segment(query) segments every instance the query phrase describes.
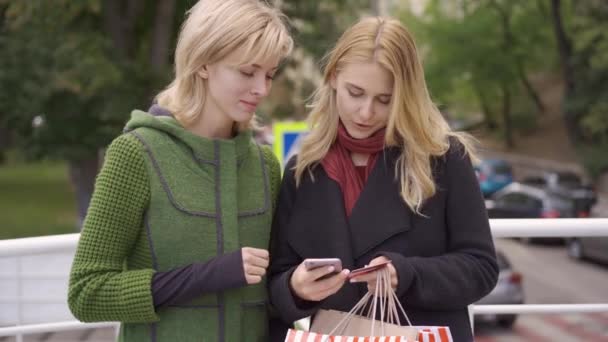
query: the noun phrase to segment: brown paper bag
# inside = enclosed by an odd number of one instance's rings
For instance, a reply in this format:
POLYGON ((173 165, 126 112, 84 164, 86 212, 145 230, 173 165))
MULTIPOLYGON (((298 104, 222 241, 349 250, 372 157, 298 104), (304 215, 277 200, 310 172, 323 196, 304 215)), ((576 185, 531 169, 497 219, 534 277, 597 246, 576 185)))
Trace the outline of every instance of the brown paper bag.
MULTIPOLYGON (((311 326, 310 331, 325 334, 330 334, 334 329, 349 313, 333 310, 319 310, 315 316, 311 326)), ((415 341, 418 335, 419 329, 411 326, 402 326, 394 324, 384 323, 384 331, 382 331, 381 322, 377 320, 373 321, 374 327, 374 336, 398 336, 407 338, 408 341, 415 341)), ((370 336, 372 324, 372 320, 368 318, 357 315, 353 315, 343 328, 338 331, 339 335, 348 336, 370 336)))

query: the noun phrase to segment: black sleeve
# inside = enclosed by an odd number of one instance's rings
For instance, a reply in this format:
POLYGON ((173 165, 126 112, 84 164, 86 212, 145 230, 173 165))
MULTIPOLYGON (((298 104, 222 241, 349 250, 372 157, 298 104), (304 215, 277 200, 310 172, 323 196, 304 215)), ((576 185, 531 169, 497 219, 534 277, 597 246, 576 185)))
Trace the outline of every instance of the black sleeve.
POLYGON ((241 287, 247 285, 244 273, 242 259, 242 251, 240 250, 214 258, 204 263, 195 263, 168 271, 154 273, 152 280, 152 291, 154 306, 157 310, 162 307, 185 303, 205 293, 210 293, 233 288, 241 287))
POLYGON ((321 302, 312 302, 303 300, 294 295, 290 286, 290 279, 293 272, 298 265, 303 261, 299 255, 291 248, 287 240, 289 219, 295 201, 296 193, 296 184, 292 168, 295 164, 295 156, 288 163, 285 169, 278 200, 276 213, 273 220, 270 247, 270 262, 268 279, 269 293, 270 301, 273 309, 282 320, 289 324, 295 321, 313 314, 317 309, 321 302))
POLYGON ((444 255, 432 257, 406 257, 399 253, 382 252, 377 254, 383 255, 392 260, 398 274, 398 282, 397 295, 411 308, 431 310, 436 309, 446 310, 463 308, 475 302, 490 292, 496 285, 499 270, 485 205, 469 157, 463 153, 463 146, 459 143, 453 143, 446 156, 445 175, 447 179, 446 228, 448 232, 448 251, 444 255))

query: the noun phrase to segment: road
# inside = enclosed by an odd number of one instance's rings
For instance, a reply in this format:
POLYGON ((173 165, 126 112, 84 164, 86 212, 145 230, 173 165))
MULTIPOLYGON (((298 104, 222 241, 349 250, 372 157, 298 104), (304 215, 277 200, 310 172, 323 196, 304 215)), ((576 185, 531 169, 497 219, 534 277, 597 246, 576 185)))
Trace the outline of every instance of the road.
MULTIPOLYGON (((527 245, 508 239, 499 239, 496 246, 506 254, 515 269, 522 273, 527 304, 563 304, 586 303, 608 303, 608 266, 571 260, 567 255, 564 246, 543 244, 527 245)), ((587 341, 608 341, 608 312, 606 313, 564 314, 552 314, 548 315, 532 314, 521 315, 512 330, 502 329, 489 324, 477 324, 476 329, 476 341, 486 342, 529 341, 558 341, 562 342, 587 341)))

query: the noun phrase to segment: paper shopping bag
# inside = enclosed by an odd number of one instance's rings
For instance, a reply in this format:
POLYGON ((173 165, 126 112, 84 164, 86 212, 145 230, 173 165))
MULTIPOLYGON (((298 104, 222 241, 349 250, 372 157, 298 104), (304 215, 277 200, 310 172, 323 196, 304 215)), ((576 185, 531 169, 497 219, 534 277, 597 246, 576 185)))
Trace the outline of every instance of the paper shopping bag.
POLYGON ((414 342, 453 342, 449 327, 441 327, 427 326, 421 327, 412 325, 397 296, 391 286, 389 271, 385 269, 377 272, 376 287, 374 293, 368 292, 361 299, 348 313, 334 310, 320 310, 316 313, 309 332, 289 330, 285 342, 316 341, 324 342, 328 341, 369 342, 377 341, 414 342), (399 312, 405 317, 407 325, 401 325, 399 312), (366 312, 366 316, 358 315, 366 312))
MULTIPOLYGON (((382 323, 382 322, 357 315, 353 315, 343 328, 339 330, 340 335, 357 336, 370 336, 371 327, 374 325, 374 331, 376 336, 380 336, 379 334, 386 336, 401 336, 405 338, 409 341, 414 341, 418 335, 418 329, 410 326, 402 326, 394 324, 382 323)), ((319 310, 315 316, 310 329, 313 332, 324 334, 330 334, 338 324, 346 318, 349 313, 333 310, 319 310)))
POLYGON ((330 335, 319 333, 290 329, 286 336, 285 342, 306 342, 310 341, 321 342, 453 342, 448 327, 421 327, 416 338, 415 339, 411 339, 401 336, 378 336, 374 337, 364 336, 346 336, 330 335))
POLYGON ((416 326, 419 330, 418 336, 417 338, 417 342, 453 342, 453 340, 450 332, 449 327, 443 326, 416 326))
POLYGON ((287 334, 285 342, 306 342, 310 341, 319 342, 415 342, 415 340, 397 336, 390 336, 368 337, 360 336, 362 337, 354 336, 334 336, 323 334, 298 330, 290 329, 287 334))

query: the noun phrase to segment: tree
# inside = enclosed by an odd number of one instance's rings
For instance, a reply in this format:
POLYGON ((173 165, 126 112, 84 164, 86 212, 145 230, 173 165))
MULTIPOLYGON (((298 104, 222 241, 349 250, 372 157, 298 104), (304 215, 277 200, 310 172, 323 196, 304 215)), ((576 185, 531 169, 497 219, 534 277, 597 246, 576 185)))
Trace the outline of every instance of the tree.
POLYGON ((551 10, 555 39, 557 43, 561 69, 566 85, 562 110, 571 140, 582 152, 583 160, 592 176, 596 176, 608 169, 608 159, 605 154, 608 144, 608 96, 605 90, 608 83, 608 38, 608 3, 600 0, 578 1, 571 1, 551 0, 551 10))
POLYGON ((0 84, 3 90, 0 112, 6 117, 5 121, 17 137, 15 143, 22 147, 31 158, 58 158, 67 160, 71 179, 76 193, 78 213, 81 220, 85 215, 93 188, 94 181, 100 162, 100 149, 106 146, 120 131, 131 109, 147 107, 153 95, 168 80, 170 55, 169 48, 178 26, 174 23, 176 6, 184 7, 187 1, 174 1, 129 0, 35 1, 1 0, 2 26, 1 41, 6 48, 1 49, 0 58, 5 66, 0 73, 0 84))
POLYGON ((538 27, 539 22, 547 21, 537 4, 528 1, 480 0, 463 0, 448 3, 436 0, 428 3, 421 17, 405 12, 402 18, 414 32, 424 53, 425 66, 432 94, 442 103, 466 111, 480 110, 487 128, 491 131, 500 129, 506 145, 510 148, 514 143, 514 131, 519 128, 515 124, 514 119, 523 117, 535 119, 534 112, 543 113, 544 107, 537 92, 529 79, 529 74, 547 68, 546 48, 548 44, 549 31, 538 27), (473 101, 477 103, 477 109, 470 106, 473 101), (525 95, 530 99, 526 100, 521 95, 525 95), (537 106, 535 111, 530 106, 537 106))
POLYGON ((320 60, 329 50, 337 40, 344 30, 354 22, 358 17, 368 10, 369 0, 309 0, 305 1, 297 0, 282 0, 281 7, 290 20, 293 27, 297 45, 313 56, 316 60, 320 60))

